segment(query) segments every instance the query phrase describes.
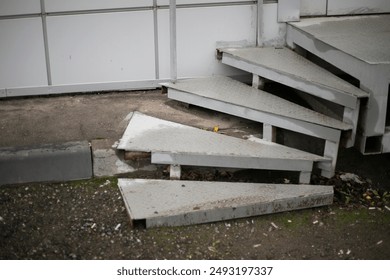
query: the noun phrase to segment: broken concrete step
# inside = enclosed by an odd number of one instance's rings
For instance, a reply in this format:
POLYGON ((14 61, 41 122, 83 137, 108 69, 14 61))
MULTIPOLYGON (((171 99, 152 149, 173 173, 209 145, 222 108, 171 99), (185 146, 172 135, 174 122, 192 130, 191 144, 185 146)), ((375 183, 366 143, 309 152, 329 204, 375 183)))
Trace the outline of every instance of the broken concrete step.
POLYGON ((332 204, 333 198, 333 186, 263 184, 186 181, 174 181, 135 179, 118 179, 118 185, 123 197, 129 215, 133 225, 141 224, 147 228, 163 226, 179 226, 221 221, 267 214, 322 206, 332 204))
POLYGON ((156 118, 135 112, 131 118, 128 126, 117 148, 121 150, 132 152, 151 152, 152 163, 159 164, 217 167, 273 170, 296 171, 301 172, 300 183, 306 183, 310 182, 310 174, 312 170, 314 162, 330 163, 330 159, 308 153, 259 139, 255 142, 236 138, 156 118))

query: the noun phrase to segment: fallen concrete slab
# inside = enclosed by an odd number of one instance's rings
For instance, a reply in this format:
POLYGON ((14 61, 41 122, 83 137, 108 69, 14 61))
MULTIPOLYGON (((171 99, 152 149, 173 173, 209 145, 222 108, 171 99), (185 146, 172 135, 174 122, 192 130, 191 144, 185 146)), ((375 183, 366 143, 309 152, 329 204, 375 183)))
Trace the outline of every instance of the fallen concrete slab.
POLYGON ((147 152, 151 153, 152 163, 158 164, 181 165, 214 167, 272 170, 295 171, 301 172, 300 183, 309 183, 314 162, 329 162, 329 159, 260 139, 256 142, 249 141, 228 136, 156 118, 135 112, 130 120, 129 124, 123 136, 118 145, 118 149, 133 152, 147 152))
POLYGON ((162 226, 178 226, 220 221, 280 212, 322 206, 332 204, 333 198, 333 186, 327 186, 265 184, 243 183, 184 181, 147 180, 142 179, 118 179, 118 185, 123 197, 129 215, 133 225, 141 224, 147 228, 162 226))
POLYGON ((65 181, 92 178, 92 162, 89 142, 84 141, 78 142, 70 142, 59 144, 50 144, 31 147, 24 147, 0 148, 0 185, 33 182, 60 181, 65 181))

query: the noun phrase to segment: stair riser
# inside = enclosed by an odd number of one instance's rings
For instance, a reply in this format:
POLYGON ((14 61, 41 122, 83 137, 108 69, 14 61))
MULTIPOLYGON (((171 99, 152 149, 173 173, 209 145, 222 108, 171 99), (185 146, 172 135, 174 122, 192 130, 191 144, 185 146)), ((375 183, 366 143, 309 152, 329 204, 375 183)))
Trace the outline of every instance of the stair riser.
POLYGON ((239 156, 231 157, 222 156, 200 155, 173 154, 171 153, 154 152, 152 155, 152 163, 157 164, 174 164, 194 166, 220 167, 227 168, 255 169, 270 170, 299 171, 311 171, 313 166, 313 162, 304 160, 297 160, 279 159, 281 160, 274 159, 246 157, 237 157, 239 156))
POLYGON ((290 211, 324 206, 332 204, 333 200, 333 194, 327 194, 325 195, 320 195, 303 198, 296 198, 292 200, 288 199, 266 203, 250 205, 239 207, 234 207, 219 209, 215 209, 211 211, 200 211, 169 217, 160 217, 148 219, 145 220, 146 228, 173 226, 184 226, 214 222, 224 221, 270 214, 290 211))

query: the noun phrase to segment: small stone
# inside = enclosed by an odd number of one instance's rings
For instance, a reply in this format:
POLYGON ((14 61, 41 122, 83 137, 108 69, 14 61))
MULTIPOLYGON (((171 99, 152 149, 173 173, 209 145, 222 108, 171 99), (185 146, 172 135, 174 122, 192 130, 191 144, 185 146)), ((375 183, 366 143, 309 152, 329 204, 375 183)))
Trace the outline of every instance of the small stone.
POLYGON ((279 228, 275 223, 271 222, 271 224, 275 229, 279 229, 279 228))
POLYGON ((377 242, 376 245, 379 245, 383 243, 383 240, 381 240, 377 242))
POLYGON ((208 250, 212 252, 217 253, 217 251, 215 247, 211 246, 210 247, 209 245, 208 250))

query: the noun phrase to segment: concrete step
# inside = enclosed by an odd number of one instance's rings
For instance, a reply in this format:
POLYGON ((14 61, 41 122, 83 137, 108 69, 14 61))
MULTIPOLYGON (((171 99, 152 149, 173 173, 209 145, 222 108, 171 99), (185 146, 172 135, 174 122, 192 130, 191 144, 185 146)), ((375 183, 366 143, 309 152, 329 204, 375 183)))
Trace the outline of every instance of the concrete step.
POLYGON ((312 170, 314 162, 323 163, 330 163, 330 159, 308 153, 259 139, 255 142, 232 137, 156 118, 135 112, 131 118, 128 126, 123 136, 118 145, 117 149, 132 152, 146 152, 151 153, 151 161, 155 164, 167 164, 172 166, 171 173, 172 177, 180 177, 180 172, 179 168, 177 171, 179 175, 175 175, 174 166, 181 165, 215 167, 293 171, 301 172, 300 183, 306 183, 310 182, 310 174, 312 170))
POLYGON ((332 204, 333 198, 333 186, 293 185, 261 184, 214 182, 149 180, 139 179, 118 179, 118 185, 123 197, 129 215, 133 225, 142 225, 148 228, 162 226, 180 226, 228 220, 306 208, 317 207, 332 204))
POLYGON ((326 116, 298 105, 263 91, 249 86, 229 78, 225 77, 212 77, 208 78, 181 80, 176 83, 166 83, 162 85, 168 89, 168 97, 172 99, 252 120, 260 122, 264 124, 264 139, 272 141, 275 139, 275 131, 272 127, 279 127, 326 140, 324 156, 332 159, 331 165, 322 166, 324 176, 330 177, 333 176, 337 158, 338 147, 340 142, 341 132, 345 132, 352 131, 352 125, 343 122, 326 116))
POLYGON ((255 48, 237 48, 219 49, 219 56, 223 63, 252 73, 256 76, 277 82, 343 106, 344 110, 344 122, 351 124, 353 127, 353 132, 347 147, 350 147, 354 145, 360 106, 360 98, 367 98, 369 94, 347 82, 321 67, 306 59, 302 56, 287 48, 255 48))
POLYGON ((287 43, 292 48, 298 47, 311 53, 353 77, 358 80, 361 88, 370 93, 369 101, 363 106, 359 126, 357 145, 363 154, 377 154, 390 150, 389 143, 386 139, 386 130, 390 126, 388 117, 390 112, 388 99, 389 93, 390 67, 390 53, 389 49, 390 41, 390 14, 380 14, 382 15, 311 18, 301 19, 301 22, 287 24, 287 43))

